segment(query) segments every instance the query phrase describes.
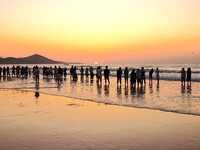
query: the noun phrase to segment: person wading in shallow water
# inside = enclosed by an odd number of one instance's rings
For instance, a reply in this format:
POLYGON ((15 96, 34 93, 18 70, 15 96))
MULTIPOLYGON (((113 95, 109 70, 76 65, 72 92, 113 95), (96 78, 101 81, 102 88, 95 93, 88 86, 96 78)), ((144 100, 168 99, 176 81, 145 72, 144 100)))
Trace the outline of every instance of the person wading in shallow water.
POLYGON ((127 67, 125 67, 124 73, 125 85, 128 85, 129 72, 129 71, 127 67))
POLYGON ((153 82, 152 83, 153 78, 153 74, 154 70, 153 67, 149 72, 149 86, 152 86, 153 82))
POLYGON ((74 69, 73 64, 70 69, 70 80, 74 79, 73 78, 74 69))
POLYGON ((109 71, 108 67, 107 65, 105 71, 104 69, 104 73, 105 85, 107 82, 107 80, 109 85, 110 83, 109 77, 110 73, 110 69, 109 71))
POLYGON ((36 83, 36 87, 39 87, 39 79, 40 71, 37 65, 34 70, 34 72, 36 83))
POLYGON ((155 71, 157 82, 157 87, 159 85, 160 73, 159 69, 157 67, 156 69, 156 73, 155 71))
POLYGON ((120 66, 119 69, 117 71, 117 86, 118 84, 119 82, 121 86, 122 71, 120 66))
POLYGON ((192 71, 191 73, 191 69, 190 66, 187 70, 187 85, 190 86, 191 86, 191 77, 192 71))
POLYGON ((96 71, 97 83, 98 84, 102 84, 102 70, 100 66, 98 66, 96 71))
POLYGON ((185 84, 186 72, 184 68, 182 68, 181 73, 181 85, 184 86, 185 86, 185 84))
POLYGON ((136 74, 135 69, 133 69, 130 75, 130 80, 131 86, 137 87, 136 86, 136 74))
POLYGON ((138 89, 141 84, 141 70, 139 69, 137 69, 136 71, 137 85, 138 89))
POLYGON ((146 79, 144 67, 142 67, 141 70, 141 81, 142 87, 143 85, 146 86, 146 79))

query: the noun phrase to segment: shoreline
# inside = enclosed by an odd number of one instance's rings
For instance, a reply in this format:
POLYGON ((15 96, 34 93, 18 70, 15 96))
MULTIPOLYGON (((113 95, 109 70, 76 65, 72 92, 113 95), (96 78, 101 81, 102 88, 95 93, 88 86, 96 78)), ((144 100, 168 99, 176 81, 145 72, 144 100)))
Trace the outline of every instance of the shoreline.
MULTIPOLYGON (((83 101, 95 103, 100 104, 115 106, 130 108, 137 109, 143 109, 150 110, 155 111, 153 110, 157 111, 169 113, 171 113, 183 115, 199 116, 200 116, 199 114, 185 113, 180 112, 176 111, 172 111, 168 110, 170 111, 160 109, 156 109, 145 107, 135 107, 128 105, 124 105, 114 104, 110 102, 111 103, 107 102, 108 103, 93 100, 73 97, 62 95, 56 95, 48 93, 36 91, 31 91, 24 89, 18 89, 12 88, 14 89, 9 88, 11 89, 7 88, 8 89, 4 88, 0 88, 0 91, 13 90, 25 92, 36 93, 34 92, 39 92, 39 93, 51 96, 53 96, 67 98, 74 99, 79 101, 83 101)), ((52 88, 58 88, 56 87, 49 87, 52 88)))

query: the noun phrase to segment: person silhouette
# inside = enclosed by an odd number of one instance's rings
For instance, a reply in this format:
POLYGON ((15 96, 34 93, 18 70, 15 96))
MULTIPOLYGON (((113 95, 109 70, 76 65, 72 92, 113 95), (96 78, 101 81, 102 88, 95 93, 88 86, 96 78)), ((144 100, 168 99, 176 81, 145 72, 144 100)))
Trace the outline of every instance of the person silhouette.
POLYGON ((97 83, 98 84, 102 84, 102 70, 100 66, 98 66, 96 71, 97 83))
POLYGON ((3 77, 6 77, 6 69, 4 65, 3 70, 3 77))
POLYGON ((89 70, 90 69, 86 68, 85 73, 86 78, 88 78, 89 74, 89 70))
POLYGON ((129 72, 129 71, 127 67, 125 67, 124 73, 125 85, 128 85, 129 72))
POLYGON ((77 70, 76 65, 73 70, 73 81, 77 81, 78 80, 78 76, 76 70, 77 70))
POLYGON ((74 70, 73 64, 70 69, 70 80, 74 79, 73 78, 74 70))
POLYGON ((131 86, 134 86, 135 88, 136 84, 136 74, 135 69, 133 69, 130 75, 130 80, 131 86))
POLYGON ((190 66, 187 70, 187 85, 190 86, 191 86, 191 76, 192 72, 190 66))
POLYGON ((94 70, 92 66, 91 66, 89 70, 90 72, 90 80, 93 81, 94 74, 93 71, 94 70))
POLYGON ((144 67, 142 67, 141 70, 141 84, 145 86, 146 86, 146 79, 144 67))
POLYGON ((64 76, 65 80, 67 76, 67 68, 65 66, 63 70, 64 76))
POLYGON ((136 74, 137 82, 137 86, 139 89, 139 85, 141 84, 141 73, 140 69, 137 69, 136 74))
POLYGON ((158 68, 156 68, 156 73, 155 71, 157 82, 158 87, 159 86, 160 74, 160 72, 158 68))
POLYGON ((39 66, 36 66, 34 72, 36 83, 37 85, 39 83, 39 79, 40 71, 38 67, 39 66))
POLYGON ((152 68, 149 72, 149 86, 152 86, 153 82, 152 83, 153 77, 152 78, 154 70, 153 68, 152 68))
POLYGON ((7 70, 6 68, 7 72, 7 77, 10 76, 10 69, 7 65, 7 70))
POLYGON ((12 77, 15 76, 15 71, 16 69, 14 65, 13 64, 12 71, 12 77))
POLYGON ((184 68, 182 68, 181 73, 181 85, 184 86, 185 86, 185 84, 186 72, 184 68))
POLYGON ((121 82, 122 72, 122 70, 120 66, 119 69, 117 71, 117 86, 119 82, 121 86, 121 82))
POLYGON ((84 70, 82 66, 80 70, 81 75, 82 79, 84 76, 84 70))
POLYGON ((107 82, 107 80, 109 85, 110 83, 109 77, 110 73, 110 69, 109 71, 108 67, 107 65, 105 71, 104 69, 104 73, 105 85, 107 82))

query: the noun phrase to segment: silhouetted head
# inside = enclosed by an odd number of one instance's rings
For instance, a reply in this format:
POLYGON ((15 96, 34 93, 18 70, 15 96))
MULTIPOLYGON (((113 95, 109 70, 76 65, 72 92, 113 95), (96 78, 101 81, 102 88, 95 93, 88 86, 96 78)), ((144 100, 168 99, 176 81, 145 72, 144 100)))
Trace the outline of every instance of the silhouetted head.
POLYGON ((133 72, 135 72, 135 69, 132 69, 133 72))
POLYGON ((108 69, 108 66, 106 66, 106 69, 108 69))
POLYGON ((126 68, 125 66, 125 70, 128 70, 127 66, 126 68))
POLYGON ((144 67, 141 67, 142 70, 144 70, 144 67))
POLYGON ((119 70, 121 70, 121 67, 119 67, 119 70))

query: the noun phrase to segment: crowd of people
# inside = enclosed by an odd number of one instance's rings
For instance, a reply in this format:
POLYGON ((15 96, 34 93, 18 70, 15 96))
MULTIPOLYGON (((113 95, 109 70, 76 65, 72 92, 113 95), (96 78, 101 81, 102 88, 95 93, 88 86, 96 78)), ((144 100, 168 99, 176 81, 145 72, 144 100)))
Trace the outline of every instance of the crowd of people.
MULTIPOLYGON (((130 79, 130 86, 139 87, 146 86, 146 72, 144 68, 144 67, 129 70, 127 66, 123 71, 121 67, 119 67, 116 72, 117 81, 117 85, 121 85, 122 83, 122 77, 124 77, 125 85, 128 85, 130 79)), ((33 77, 36 81, 36 83, 39 83, 40 75, 40 69, 38 66, 34 66, 32 70, 27 66, 21 66, 23 67, 17 66, 13 66, 12 68, 6 67, 0 67, 0 77, 10 77, 10 76, 14 77, 14 76, 22 78, 27 78, 32 75, 33 75, 33 77)), ((86 68, 80 67, 80 70, 79 68, 81 79, 83 79, 85 75, 85 77, 91 79, 89 80, 93 81, 96 74, 96 78, 97 84, 102 84, 102 77, 104 76, 105 85, 110 84, 110 71, 107 65, 104 70, 99 66, 95 69, 91 66, 89 67, 84 67, 86 68)), ((45 67, 45 66, 41 69, 42 71, 43 78, 53 78, 60 84, 62 81, 62 79, 67 77, 67 72, 68 70, 65 66, 64 68, 53 66, 55 67, 45 67)), ((181 73, 181 82, 184 87, 185 85, 186 80, 188 82, 187 83, 191 85, 191 68, 188 68, 186 72, 184 68, 183 67, 180 73, 181 73)), ((153 80, 153 74, 155 73, 155 76, 157 81, 157 85, 159 85, 160 76, 160 72, 158 68, 157 67, 155 71, 154 70, 153 68, 149 70, 149 86, 152 86, 153 80)), ((78 81, 77 67, 72 65, 69 69, 70 76, 70 80, 74 81, 78 81)))
POLYGON ((15 66, 17 67, 14 66, 11 68, 7 66, 8 67, 3 66, 5 67, 0 67, 0 77, 7 77, 5 76, 9 77, 12 76, 12 77, 16 76, 18 77, 27 78, 30 74, 31 76, 31 70, 28 66, 24 66, 20 67, 21 66, 15 66))

